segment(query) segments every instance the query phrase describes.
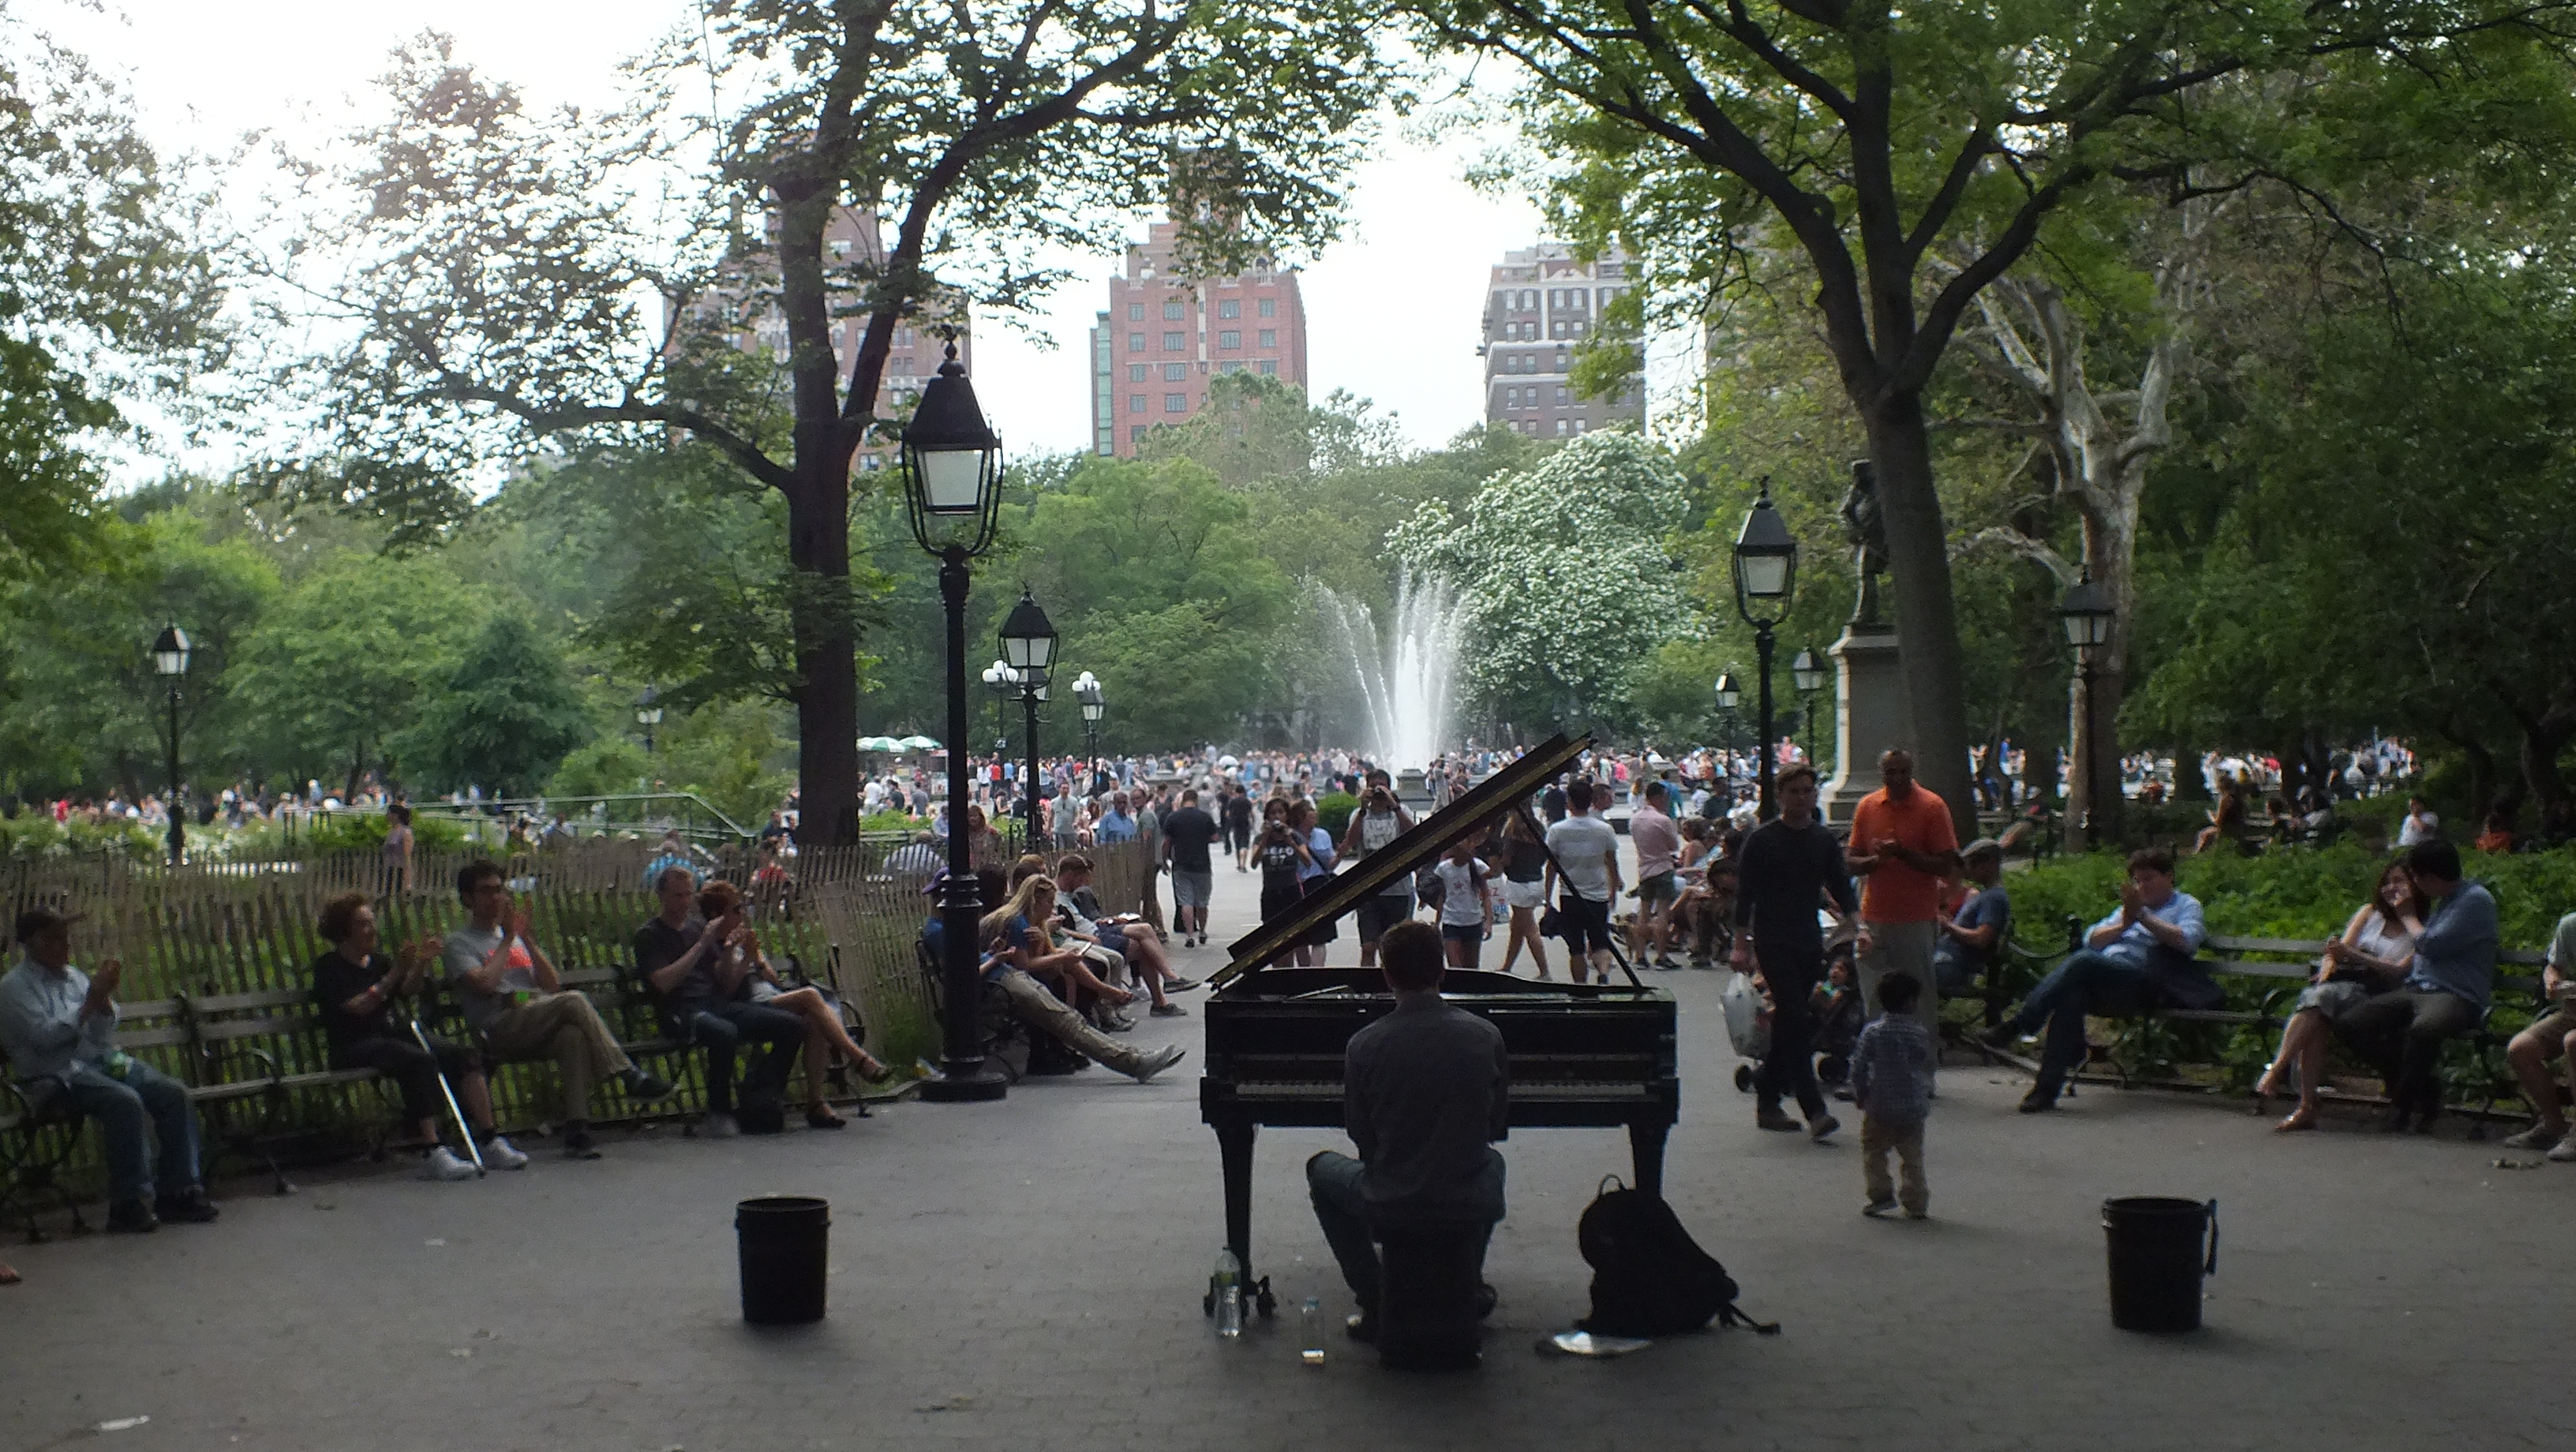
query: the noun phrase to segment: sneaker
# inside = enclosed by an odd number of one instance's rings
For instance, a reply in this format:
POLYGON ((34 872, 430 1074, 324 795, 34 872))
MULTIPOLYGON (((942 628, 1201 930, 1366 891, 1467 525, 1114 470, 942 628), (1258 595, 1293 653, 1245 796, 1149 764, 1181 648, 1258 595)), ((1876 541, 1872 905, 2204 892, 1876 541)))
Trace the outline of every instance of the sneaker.
POLYGON ((2010 1048, 2021 1036, 2012 1023, 2008 1021, 1985 1029, 1977 1037, 1979 1043, 1990 1049, 2001 1050, 2010 1048))
POLYGON ((1757 1111, 1757 1127, 1763 1130, 1783 1132, 1797 1132, 1804 1128, 1799 1122, 1776 1110, 1757 1111))
POLYGON ((1374 1344, 1377 1339, 1377 1326, 1373 1314, 1363 1312, 1350 1315, 1346 1318, 1345 1329, 1348 1339, 1365 1344, 1374 1344))
POLYGON ((1904 1213, 1904 1218, 1909 1220, 1920 1221, 1928 1218, 1928 1209, 1918 1208, 1909 1208, 1904 1213))
POLYGON ((586 1127, 566 1126, 561 1139, 563 1153, 566 1158, 577 1160, 596 1160, 601 1158, 601 1152, 586 1127))
POLYGON ((1102 1014, 1095 1025, 1104 1032, 1113 1033, 1130 1033, 1136 1026, 1133 1019, 1121 1013, 1113 1011, 1102 1014))
POLYGON ((1165 993, 1192 991, 1203 986, 1203 981, 1179 977, 1174 977, 1165 983, 1165 993))
POLYGON ((505 1170, 522 1170, 528 1165, 530 1156, 518 1149, 505 1137, 496 1135, 479 1145, 479 1153, 488 1166, 505 1170))
POLYGON ((1824 1142, 1841 1127, 1838 1120, 1828 1113, 1810 1122, 1807 1127, 1807 1131, 1812 1141, 1820 1144, 1824 1142))
POLYGON ((2527 1151, 2547 1151, 2559 1146, 2565 1137, 2562 1132, 2551 1130, 2537 1122, 2523 1131, 2500 1140, 2501 1146, 2508 1149, 2527 1151))
POLYGON ((193 1186, 184 1191, 159 1197, 154 1206, 156 1218, 164 1222, 189 1223, 211 1223, 219 1217, 219 1209, 210 1200, 201 1186, 193 1186))
POLYGON ((1155 1076, 1179 1062, 1186 1055, 1187 1049, 1177 1046, 1168 1046, 1144 1057, 1129 1074, 1140 1084, 1149 1083, 1155 1076))
POLYGON ((699 1137, 720 1139, 738 1137, 742 1134, 741 1128, 731 1114, 711 1112, 699 1124, 696 1131, 699 1137))
POLYGON ((669 1082, 639 1069, 629 1069, 620 1080, 627 1097, 641 1101, 651 1101, 669 1098, 675 1093, 675 1086, 669 1082))
POLYGON ((432 1149, 426 1159, 428 1178, 440 1181, 458 1181, 475 1178, 478 1173, 475 1167, 442 1144, 432 1149))
POLYGON ((1883 1217, 1897 1210, 1898 1202, 1892 1197, 1874 1199, 1865 1204, 1861 1213, 1865 1216, 1873 1218, 1883 1217))
POLYGON ((1187 1010, 1178 1004, 1168 1002, 1154 1006, 1150 1011, 1152 1017, 1169 1018, 1187 1016, 1187 1010))
POLYGON ((2576 1135, 2562 1138, 2556 1146, 2549 1150, 2546 1157, 2550 1160, 2563 1163, 2576 1161, 2576 1135))
POLYGON ((2058 1096, 2054 1089, 2035 1088, 2018 1103, 2018 1112, 2026 1114, 2055 1111, 2059 1108, 2058 1096))
POLYGON ((111 1233, 137 1234, 155 1232, 159 1227, 159 1222, 150 1205, 139 1199, 116 1202, 110 1207, 106 1228, 111 1233))

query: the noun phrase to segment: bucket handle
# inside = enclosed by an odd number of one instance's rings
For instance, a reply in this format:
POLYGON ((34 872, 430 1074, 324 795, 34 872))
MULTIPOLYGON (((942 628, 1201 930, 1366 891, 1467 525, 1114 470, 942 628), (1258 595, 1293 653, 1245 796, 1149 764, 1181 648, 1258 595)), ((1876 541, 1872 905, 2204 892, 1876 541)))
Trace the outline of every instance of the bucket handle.
POLYGON ((2206 1202, 2209 1221, 2209 1231, 2204 1268, 2204 1274, 2214 1274, 2216 1269, 2219 1234, 2217 1203, 2214 1198, 2206 1202))

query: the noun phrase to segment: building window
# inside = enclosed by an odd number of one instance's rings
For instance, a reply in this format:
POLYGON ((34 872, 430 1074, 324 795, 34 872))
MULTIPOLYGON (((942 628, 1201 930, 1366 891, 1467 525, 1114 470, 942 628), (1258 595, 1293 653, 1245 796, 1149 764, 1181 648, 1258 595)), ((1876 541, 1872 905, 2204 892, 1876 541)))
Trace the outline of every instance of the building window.
POLYGON ((1130 302, 1127 306, 1127 316, 1130 321, 1142 321, 1145 315, 1144 305, 1140 302, 1130 302))
POLYGON ((1618 294, 1620 289, 1606 287, 1598 289, 1598 305, 1603 310, 1607 310, 1618 294))
POLYGON ((1129 406, 1128 411, 1132 414, 1145 414, 1148 409, 1148 400, 1145 394, 1134 394, 1129 396, 1129 406))
POLYGON ((1562 320, 1552 319, 1549 324, 1549 337, 1554 338, 1564 338, 1564 324, 1562 320))
POLYGON ((1167 331, 1162 334, 1162 350, 1169 352, 1185 351, 1187 344, 1187 334, 1179 331, 1167 331))
POLYGON ((1139 363, 1129 365, 1128 376, 1130 382, 1145 382, 1148 376, 1148 365, 1139 363))
POLYGON ((1259 373, 1266 376, 1276 376, 1278 371, 1277 360, 1265 359, 1259 362, 1259 373))
POLYGON ((1218 346, 1224 350, 1239 350, 1242 346, 1242 333, 1238 330, 1224 330, 1219 333, 1218 346))
POLYGON ((1588 432, 1588 419, 1578 418, 1574 420, 1574 431, 1578 436, 1588 432))
POLYGON ((1570 402, 1570 389, 1565 386, 1560 386, 1555 389, 1557 406, 1567 406, 1570 402))
POLYGON ((1577 319, 1570 322, 1568 326, 1568 337, 1579 338, 1585 336, 1586 330, 1585 320, 1577 319))
POLYGON ((1275 317, 1277 312, 1277 299, 1270 297, 1264 297, 1258 300, 1258 313, 1262 318, 1275 317))
POLYGON ((1237 359, 1222 361, 1217 368, 1220 373, 1239 373, 1246 370, 1246 361, 1237 359))
POLYGON ((1172 392, 1164 394, 1164 410, 1168 413, 1181 413, 1187 410, 1187 397, 1186 393, 1172 392))
POLYGON ((1555 420, 1555 434, 1559 437, 1566 437, 1569 431, 1569 423, 1567 419, 1560 417, 1555 420))
POLYGON ((1139 332, 1130 332, 1128 336, 1128 352, 1140 352, 1145 351, 1146 341, 1146 334, 1139 332))
POLYGON ((1220 318, 1232 319, 1241 317, 1241 299, 1224 299, 1219 302, 1218 310, 1220 318))
POLYGON ((1173 362, 1162 365, 1162 376, 1165 382, 1179 382, 1185 380, 1187 373, 1187 364, 1179 362, 1173 362))
POLYGON ((1263 348, 1275 348, 1277 344, 1277 334, 1275 329, 1261 329, 1258 336, 1258 345, 1263 348))
POLYGON ((1145 438, 1149 427, 1142 424, 1135 424, 1130 427, 1129 441, 1133 444, 1141 444, 1145 438))
POLYGON ((1186 304, 1181 301, 1175 300, 1164 302, 1162 315, 1165 320, 1180 320, 1186 317, 1186 304))

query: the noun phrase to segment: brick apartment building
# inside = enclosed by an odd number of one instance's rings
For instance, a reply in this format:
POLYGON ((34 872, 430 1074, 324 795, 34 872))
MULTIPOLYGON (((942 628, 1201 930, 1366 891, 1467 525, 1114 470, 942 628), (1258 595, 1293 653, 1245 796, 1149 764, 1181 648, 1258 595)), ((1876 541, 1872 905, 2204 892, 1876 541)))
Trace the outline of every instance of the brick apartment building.
POLYGON ((1633 383, 1613 397, 1586 399, 1574 393, 1570 377, 1574 350, 1597 330, 1609 302, 1632 285, 1627 257, 1614 249, 1595 262, 1580 262, 1565 244, 1543 243, 1533 248, 1508 251, 1502 263, 1491 268, 1480 355, 1485 359, 1486 418, 1534 437, 1568 438, 1620 422, 1643 425, 1646 413, 1642 387, 1633 383))
POLYGON ((1191 419, 1204 406, 1210 379, 1222 373, 1249 372, 1285 379, 1303 389, 1308 385, 1307 339, 1297 272, 1264 264, 1244 275, 1192 280, 1178 274, 1176 223, 1152 223, 1147 240, 1127 248, 1124 274, 1108 280, 1108 303, 1089 334, 1094 453, 1133 458, 1150 428, 1191 419))

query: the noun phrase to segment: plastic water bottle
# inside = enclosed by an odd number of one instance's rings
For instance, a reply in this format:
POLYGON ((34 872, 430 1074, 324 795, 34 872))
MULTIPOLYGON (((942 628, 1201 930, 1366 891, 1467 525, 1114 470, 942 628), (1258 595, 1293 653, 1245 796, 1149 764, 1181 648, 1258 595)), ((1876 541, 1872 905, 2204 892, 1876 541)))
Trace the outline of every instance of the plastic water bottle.
POLYGON ((1243 1331, 1242 1267, 1229 1247, 1221 1251, 1216 1263, 1213 1282, 1216 1300, 1216 1329, 1220 1336, 1229 1339, 1238 1339, 1243 1331))
POLYGON ((1309 1297, 1304 1300, 1301 1311, 1302 1349, 1301 1358, 1304 1365, 1311 1367, 1321 1367, 1325 1360, 1323 1318, 1320 1297, 1309 1297))

